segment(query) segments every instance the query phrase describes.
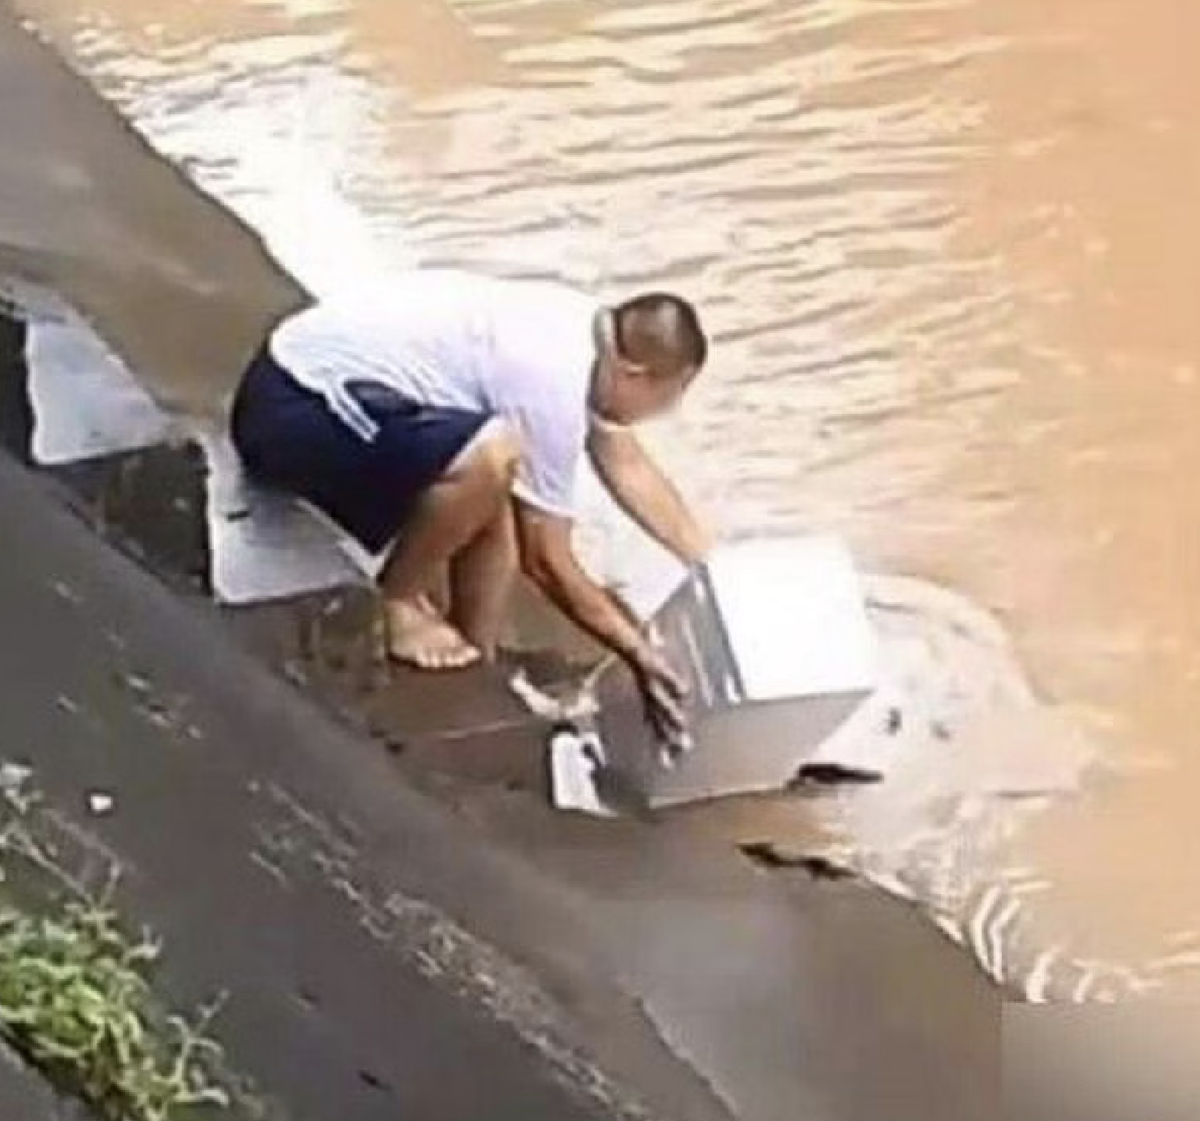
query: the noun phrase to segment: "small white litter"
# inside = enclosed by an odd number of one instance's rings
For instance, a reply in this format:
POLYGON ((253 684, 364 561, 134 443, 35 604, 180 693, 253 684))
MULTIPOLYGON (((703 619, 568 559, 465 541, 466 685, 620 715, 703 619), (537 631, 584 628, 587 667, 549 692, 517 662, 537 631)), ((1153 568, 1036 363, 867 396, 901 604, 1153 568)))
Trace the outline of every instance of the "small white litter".
POLYGON ((32 776, 33 772, 29 766, 11 761, 0 764, 0 791, 16 791, 25 786, 32 776))
POLYGON ((87 798, 88 809, 95 816, 106 816, 112 813, 115 807, 115 799, 110 793, 95 791, 88 793, 87 798))
POLYGON ((597 788, 598 771, 604 764, 602 749, 597 741, 589 740, 570 731, 561 731, 551 738, 549 750, 553 796, 557 809, 586 813, 597 816, 616 816, 616 811, 603 803, 597 788))

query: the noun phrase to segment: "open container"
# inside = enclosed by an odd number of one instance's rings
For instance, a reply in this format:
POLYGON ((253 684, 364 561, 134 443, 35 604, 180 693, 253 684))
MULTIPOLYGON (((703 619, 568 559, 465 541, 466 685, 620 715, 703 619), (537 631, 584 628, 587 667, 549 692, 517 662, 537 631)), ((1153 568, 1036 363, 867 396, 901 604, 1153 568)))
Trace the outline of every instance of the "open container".
POLYGON ((879 649, 868 618, 862 585, 850 553, 839 538, 824 536, 751 540, 723 545, 685 581, 647 623, 652 637, 687 683, 690 746, 675 752, 658 742, 645 720, 641 699, 629 669, 614 657, 597 669, 593 684, 598 709, 588 724, 578 729, 592 763, 625 792, 649 808, 784 788, 826 739, 838 729, 877 687, 879 649))

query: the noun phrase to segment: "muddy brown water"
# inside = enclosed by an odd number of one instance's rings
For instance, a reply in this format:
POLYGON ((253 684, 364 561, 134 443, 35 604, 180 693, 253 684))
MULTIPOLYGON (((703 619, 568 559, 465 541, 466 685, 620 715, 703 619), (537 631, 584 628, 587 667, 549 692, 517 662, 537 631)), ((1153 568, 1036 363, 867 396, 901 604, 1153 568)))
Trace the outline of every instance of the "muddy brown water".
MULTIPOLYGON (((1172 983, 1185 986, 1200 890, 1187 850, 1200 774, 1191 726, 1200 673, 1196 568, 1200 555, 1200 504, 1189 487, 1200 422, 1200 229, 1190 212, 1200 184, 1195 78, 1186 47, 1200 34, 1200 10, 1179 0, 1036 3, 1032 0, 820 0, 662 0, 654 4, 573 0, 153 0, 21 0, 20 9, 157 146, 256 225, 285 265, 306 276, 355 276, 383 261, 418 259, 567 275, 611 292, 649 283, 678 285, 702 303, 718 343, 712 371, 661 450, 728 533, 825 528, 845 532, 870 567, 919 575, 962 590, 1004 619, 1042 695, 1103 744, 1121 776, 1064 801, 1023 831, 1006 864, 1037 875, 1047 926, 1102 956, 1180 955, 1172 983)), ((0 174, 0 254, 6 268, 65 291, 162 397, 201 411, 216 408, 260 327, 301 296, 269 259, 233 232, 229 217, 129 151, 91 150, 85 176, 52 155, 97 128, 86 112, 14 102, 6 88, 1 115, 27 157, 0 174)))

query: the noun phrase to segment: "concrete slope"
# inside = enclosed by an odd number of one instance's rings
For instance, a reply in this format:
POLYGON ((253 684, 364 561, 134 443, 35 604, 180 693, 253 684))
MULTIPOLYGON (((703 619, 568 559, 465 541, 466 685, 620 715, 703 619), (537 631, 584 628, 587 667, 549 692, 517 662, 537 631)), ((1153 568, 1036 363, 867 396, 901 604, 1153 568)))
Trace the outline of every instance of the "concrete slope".
POLYGON ((249 1073, 293 1116, 307 1118, 477 1117, 485 1110, 530 1117, 624 1115, 829 1121, 983 1121, 995 1100, 997 997, 913 915, 857 887, 791 885, 755 870, 724 845, 685 832, 549 821, 523 798, 478 812, 472 825, 414 792, 377 744, 342 731, 300 693, 239 647, 217 612, 174 593, 98 538, 46 481, 0 459, 0 505, 12 547, 0 554, 0 681, 5 691, 4 754, 32 762, 80 866, 121 865, 126 908, 165 936, 172 994, 188 1003, 231 993, 221 1024, 235 1066, 249 1073), (116 799, 111 815, 90 816, 87 795, 99 791, 116 799))
POLYGON ((653 1115, 704 1118, 725 1116, 702 1084, 667 1051, 633 1001, 610 986, 590 945, 585 918, 541 880, 494 852, 481 849, 422 798, 404 789, 376 751, 339 731, 297 693, 236 650, 213 616, 180 599, 100 541, 37 479, 7 459, 0 460, 0 507, 9 544, 0 554, 2 754, 31 762, 50 803, 67 860, 94 872, 113 861, 123 869, 123 905, 164 937, 171 995, 187 1004, 230 993, 221 1028, 235 1067, 251 1074, 288 1117, 354 1121, 378 1118, 587 1117, 636 1113, 639 1100, 653 1115), (475 935, 505 929, 532 952, 520 963, 475 935), (102 819, 89 813, 89 793, 112 795, 116 808, 102 819), (535 980, 526 963, 555 980, 553 997, 535 980))
MULTIPOLYGON (((9 728, 26 730, 3 750, 34 760, 85 866, 107 851, 128 869, 129 910, 167 933, 181 993, 196 1000, 233 987, 226 1025, 236 1058, 289 1103, 310 1100, 291 1080, 316 1076, 330 1109, 352 1100, 395 1106, 375 1085, 414 1085, 412 1069, 391 1048, 415 999, 406 987, 414 966, 503 1020, 567 1083, 600 1086, 602 1103, 639 1098, 664 1116, 865 1121, 983 1120, 995 1102, 999 996, 915 913, 857 884, 811 883, 804 871, 767 873, 710 833, 678 821, 613 824, 562 817, 545 808, 543 730, 487 675, 376 678, 365 617, 336 618, 321 601, 229 617, 165 586, 94 533, 99 525, 176 578, 188 571, 196 533, 186 527, 188 454, 181 452, 93 466, 67 489, 0 461, 0 506, 25 547, 0 558, 0 619, 26 638, 0 649, 0 669, 16 697, 9 728), (93 787, 117 797, 112 818, 91 819, 82 808, 93 787), (436 804, 414 793, 413 783, 438 787, 436 804), (331 712, 365 731, 358 736, 331 724, 331 712), (124 498, 102 498, 115 471, 124 498), (596 1063, 615 1085, 597 1083, 596 1063)), ((3 384, 18 406, 22 366, 14 352, 3 384)), ((2 409, 19 427, 23 408, 2 409)))

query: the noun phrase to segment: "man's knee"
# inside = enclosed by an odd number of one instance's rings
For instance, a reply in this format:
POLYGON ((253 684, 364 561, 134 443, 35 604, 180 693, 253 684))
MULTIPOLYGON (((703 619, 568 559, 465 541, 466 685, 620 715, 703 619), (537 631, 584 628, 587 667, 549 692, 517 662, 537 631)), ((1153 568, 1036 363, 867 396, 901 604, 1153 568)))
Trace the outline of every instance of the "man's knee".
POLYGON ((512 426, 502 418, 493 418, 482 427, 469 448, 465 466, 484 481, 505 492, 510 488, 520 462, 521 448, 520 440, 512 426))

